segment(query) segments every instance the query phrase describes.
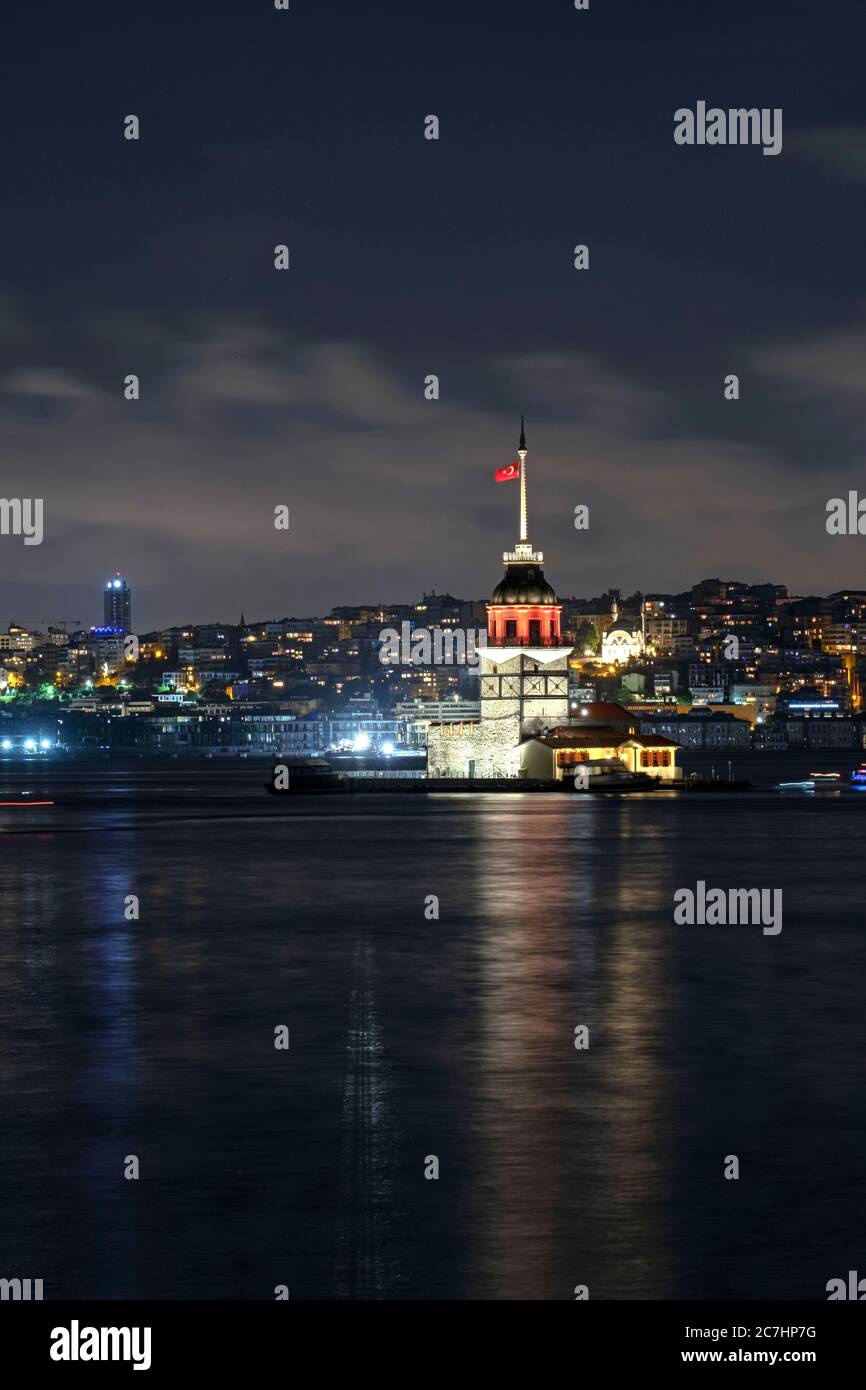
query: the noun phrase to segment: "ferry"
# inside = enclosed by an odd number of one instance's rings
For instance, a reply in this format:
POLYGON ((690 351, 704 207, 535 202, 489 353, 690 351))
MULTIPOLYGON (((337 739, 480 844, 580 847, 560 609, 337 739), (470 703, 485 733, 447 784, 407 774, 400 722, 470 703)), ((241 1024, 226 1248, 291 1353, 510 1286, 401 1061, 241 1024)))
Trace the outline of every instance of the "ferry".
POLYGON ((9 794, 0 796, 0 809, 11 808, 30 808, 51 806, 55 804, 53 800, 43 799, 37 796, 30 790, 25 790, 18 794, 9 794))
POLYGON ((819 772, 810 774, 816 793, 826 796, 837 796, 841 794, 841 786, 840 773, 823 773, 819 772))
POLYGON ((816 788, 814 780, 782 782, 776 785, 776 790, 783 793, 798 793, 808 795, 814 795, 816 788))
POLYGON ((851 784, 855 787, 866 787, 866 764, 861 764, 859 768, 852 770, 850 777, 851 784))

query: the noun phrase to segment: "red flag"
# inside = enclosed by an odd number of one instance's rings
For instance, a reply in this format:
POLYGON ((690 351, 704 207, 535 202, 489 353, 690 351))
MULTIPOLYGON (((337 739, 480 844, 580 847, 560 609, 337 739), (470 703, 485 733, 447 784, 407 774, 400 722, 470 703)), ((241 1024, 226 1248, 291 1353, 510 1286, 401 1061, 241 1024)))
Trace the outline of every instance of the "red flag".
POLYGON ((517 461, 495 471, 495 480, 497 483, 519 478, 520 470, 520 463, 517 461))

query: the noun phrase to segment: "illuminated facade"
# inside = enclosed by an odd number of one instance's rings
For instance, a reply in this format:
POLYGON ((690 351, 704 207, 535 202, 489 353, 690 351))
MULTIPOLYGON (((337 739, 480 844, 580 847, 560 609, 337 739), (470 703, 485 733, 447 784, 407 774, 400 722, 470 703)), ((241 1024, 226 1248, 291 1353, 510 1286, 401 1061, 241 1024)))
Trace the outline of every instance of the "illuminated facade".
POLYGON ((603 634, 601 654, 602 662, 609 664, 624 664, 633 659, 641 657, 647 649, 643 627, 636 627, 629 623, 619 619, 616 601, 614 600, 611 627, 603 634))
POLYGON ((680 775, 677 765, 678 744, 665 736, 638 734, 636 724, 627 731, 605 726, 587 729, 566 726, 528 739, 520 749, 520 765, 524 775, 536 779, 560 781, 572 777, 580 763, 605 763, 615 767, 622 764, 630 773, 642 773, 666 781, 677 781, 680 775))
POLYGON ((480 655, 480 719, 458 724, 431 724, 428 734, 428 775, 435 777, 517 777, 520 772, 520 744, 525 738, 568 720, 568 659, 572 648, 562 643, 560 628, 562 606, 543 573, 543 555, 527 539, 526 435, 520 430, 520 533, 514 550, 503 553, 505 572, 488 605, 488 643, 480 655))
POLYGON ((104 595, 104 623, 106 627, 115 627, 121 629, 123 633, 129 633, 131 629, 131 592, 125 580, 118 574, 113 579, 106 581, 104 595))

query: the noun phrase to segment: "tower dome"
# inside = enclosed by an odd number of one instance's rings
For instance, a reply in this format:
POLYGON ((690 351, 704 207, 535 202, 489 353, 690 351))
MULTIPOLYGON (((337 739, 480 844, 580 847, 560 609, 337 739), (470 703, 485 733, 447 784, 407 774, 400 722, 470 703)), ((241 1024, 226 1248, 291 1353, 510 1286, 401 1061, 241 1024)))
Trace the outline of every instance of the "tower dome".
POLYGON ((491 605, 537 605, 554 606, 559 602, 553 588, 545 578, 542 567, 537 563, 512 562, 507 564, 505 574, 495 588, 491 597, 491 605))

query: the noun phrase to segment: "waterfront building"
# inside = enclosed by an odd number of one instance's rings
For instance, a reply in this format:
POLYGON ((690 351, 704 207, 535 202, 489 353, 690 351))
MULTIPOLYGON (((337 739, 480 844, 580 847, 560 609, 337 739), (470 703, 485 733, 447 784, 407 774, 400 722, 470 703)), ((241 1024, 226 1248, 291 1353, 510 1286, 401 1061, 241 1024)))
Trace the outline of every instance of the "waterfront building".
POLYGON ((784 730, 786 746, 790 748, 825 749, 853 749, 862 746, 862 734, 863 726, 860 719, 843 716, 831 718, 782 718, 777 725, 784 730))
POLYGON ((641 735, 659 735, 673 740, 681 746, 697 748, 742 750, 751 747, 751 724, 749 718, 738 718, 728 711, 717 711, 714 707, 703 706, 684 714, 674 713, 643 716, 640 722, 641 735))
POLYGON ((522 775, 533 779, 558 780, 572 776, 582 762, 620 762, 630 772, 642 772, 666 781, 676 781, 681 775, 677 762, 678 746, 675 741, 662 735, 634 734, 624 737, 620 727, 579 725, 556 728, 545 734, 535 735, 525 741, 520 747, 520 766, 522 775))

